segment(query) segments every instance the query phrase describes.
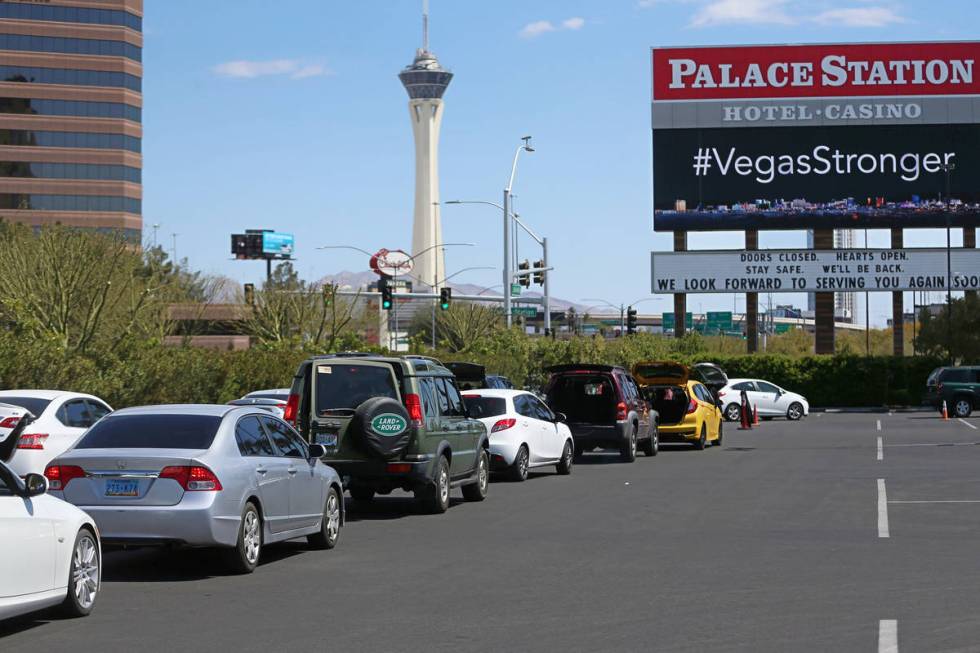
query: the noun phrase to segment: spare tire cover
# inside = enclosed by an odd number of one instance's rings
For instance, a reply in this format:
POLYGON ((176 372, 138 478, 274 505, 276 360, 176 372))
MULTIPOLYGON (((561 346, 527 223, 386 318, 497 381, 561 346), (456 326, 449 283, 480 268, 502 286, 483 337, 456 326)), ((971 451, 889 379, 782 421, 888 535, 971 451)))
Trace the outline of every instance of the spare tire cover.
POLYGON ((410 443, 413 431, 407 411, 403 405, 394 399, 383 397, 376 397, 367 400, 358 406, 348 428, 348 433, 359 439, 368 451, 386 459, 393 458, 405 450, 410 443))

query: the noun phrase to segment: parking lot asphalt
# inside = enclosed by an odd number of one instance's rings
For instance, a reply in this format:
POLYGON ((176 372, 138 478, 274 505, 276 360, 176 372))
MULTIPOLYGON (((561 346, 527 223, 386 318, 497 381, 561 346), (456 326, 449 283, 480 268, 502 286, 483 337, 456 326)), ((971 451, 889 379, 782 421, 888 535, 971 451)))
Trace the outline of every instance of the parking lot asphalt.
POLYGON ((339 546, 331 552, 310 551, 301 542, 269 547, 258 570, 250 576, 224 575, 212 552, 146 550, 109 552, 105 557, 105 579, 99 603, 91 617, 64 622, 43 614, 0 624, 0 650, 167 651, 181 650, 294 651, 538 650, 589 651, 884 651, 896 639, 900 651, 980 651, 980 474, 980 419, 943 421, 931 413, 901 414, 814 414, 799 424, 773 420, 747 432, 727 423, 724 445, 699 452, 685 446, 664 446, 659 456, 623 465, 613 454, 591 454, 565 478, 548 468, 522 483, 495 482, 483 504, 464 503, 457 492, 447 515, 418 515, 408 494, 380 498, 366 510, 351 509, 339 546))

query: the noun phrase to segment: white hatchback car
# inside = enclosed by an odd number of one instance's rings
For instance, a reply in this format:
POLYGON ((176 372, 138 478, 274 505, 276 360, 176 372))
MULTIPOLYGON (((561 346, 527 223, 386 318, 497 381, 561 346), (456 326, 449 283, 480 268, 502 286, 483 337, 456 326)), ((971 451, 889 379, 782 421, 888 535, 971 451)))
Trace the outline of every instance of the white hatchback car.
POLYGON ((741 418, 741 391, 746 390, 749 403, 758 413, 761 418, 785 417, 793 422, 809 414, 809 402, 801 395, 787 391, 767 381, 755 379, 733 378, 718 393, 718 398, 722 402, 725 419, 738 422, 741 418))
POLYGON ((571 474, 574 452, 572 435, 561 414, 556 416, 535 394, 521 390, 482 389, 467 391, 462 395, 471 417, 483 422, 489 434, 492 471, 505 471, 513 480, 522 481, 526 479, 529 468, 555 465, 559 474, 571 474))
POLYGON ((32 473, 23 481, 4 463, 0 462, 0 584, 0 620, 61 604, 64 616, 86 616, 93 609, 101 584, 101 549, 98 531, 92 519, 80 509, 52 496, 46 495, 47 483, 44 477, 32 473))
POLYGON ((36 418, 21 436, 8 465, 16 473, 22 477, 29 473, 42 474, 50 461, 71 447, 88 428, 112 410, 108 404, 95 396, 79 393, 45 390, 0 390, 0 441, 4 441, 10 435, 10 430, 27 410, 36 418))

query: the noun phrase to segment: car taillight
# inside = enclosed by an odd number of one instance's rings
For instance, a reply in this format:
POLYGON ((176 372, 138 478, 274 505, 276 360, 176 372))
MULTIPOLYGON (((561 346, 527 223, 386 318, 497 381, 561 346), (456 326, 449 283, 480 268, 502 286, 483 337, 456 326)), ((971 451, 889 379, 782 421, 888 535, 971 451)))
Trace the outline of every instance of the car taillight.
POLYGON ((719 398, 725 396, 726 394, 727 393, 723 391, 719 391, 717 394, 717 395, 719 398))
POLYGON ((408 463, 388 463, 386 468, 389 473, 398 474, 406 474, 412 472, 412 465, 408 463))
POLYGON ((290 394, 285 405, 284 410, 283 419, 295 427, 296 425, 299 408, 300 398, 298 394, 290 394))
POLYGON ((16 427, 20 420, 20 416, 13 416, 9 417, 0 422, 0 428, 12 428, 16 427))
POLYGON ((687 414, 693 413, 697 410, 698 406, 697 401, 691 398, 687 407, 687 414))
POLYGON ((513 427, 516 423, 516 419, 512 418, 498 420, 493 426, 490 432, 493 433, 509 429, 513 427))
POLYGON ((625 402, 619 402, 616 407, 616 420, 622 421, 627 419, 627 406, 625 402))
POLYGON ((44 476, 49 480, 49 490, 63 490, 72 479, 76 478, 84 478, 86 474, 83 469, 77 466, 65 465, 49 465, 44 471, 44 476))
POLYGON ((169 466, 160 471, 159 478, 168 478, 177 481, 185 491, 222 491, 221 483, 211 470, 202 466, 169 466))
POLYGON ((416 394, 406 394, 404 397, 404 404, 409 416, 412 427, 420 428, 423 423, 423 414, 420 396, 416 394))
POLYGON ((48 439, 49 435, 47 434, 22 434, 19 439, 17 445, 17 449, 40 450, 44 449, 44 442, 48 439))

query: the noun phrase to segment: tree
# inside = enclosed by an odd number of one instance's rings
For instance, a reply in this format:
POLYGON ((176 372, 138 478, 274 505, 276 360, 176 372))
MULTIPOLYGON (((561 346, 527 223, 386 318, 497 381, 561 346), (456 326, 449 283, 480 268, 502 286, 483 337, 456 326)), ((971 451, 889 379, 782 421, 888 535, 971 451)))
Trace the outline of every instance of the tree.
POLYGON ((941 312, 934 316, 926 308, 922 309, 919 318, 921 324, 916 341, 917 353, 933 356, 951 358, 961 363, 974 363, 980 361, 980 301, 976 293, 967 293, 963 299, 953 299, 950 316, 950 306, 943 306, 941 312))
MULTIPOLYGON (((436 335, 440 345, 453 353, 468 351, 501 328, 502 318, 499 308, 475 302, 454 301, 448 310, 436 312, 436 335)), ((427 311, 419 311, 410 329, 416 339, 425 342, 429 341, 422 336, 431 332, 431 314, 427 311)))

